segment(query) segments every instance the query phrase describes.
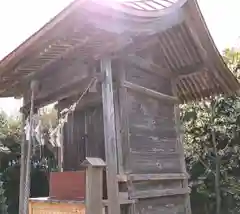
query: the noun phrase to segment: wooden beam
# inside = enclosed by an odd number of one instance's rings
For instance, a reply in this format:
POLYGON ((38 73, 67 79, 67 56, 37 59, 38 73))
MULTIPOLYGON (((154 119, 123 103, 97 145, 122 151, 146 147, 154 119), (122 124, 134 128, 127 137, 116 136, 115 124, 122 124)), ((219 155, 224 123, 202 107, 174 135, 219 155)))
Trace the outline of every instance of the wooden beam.
POLYGON ((118 183, 117 176, 117 162, 116 139, 115 116, 114 110, 113 93, 112 69, 111 68, 111 60, 107 58, 101 60, 101 72, 106 76, 102 82, 102 100, 103 106, 104 128, 105 152, 107 167, 107 183, 108 205, 108 214, 120 214, 119 195, 118 183))
POLYGON ((190 188, 180 188, 176 189, 166 189, 162 190, 152 189, 144 191, 134 191, 131 196, 130 198, 133 199, 141 199, 148 198, 161 197, 177 195, 184 195, 190 193, 190 188))
POLYGON ((144 87, 127 81, 124 81, 123 86, 134 91, 150 96, 157 99, 169 101, 174 103, 178 103, 179 102, 177 98, 172 96, 161 93, 144 87))
POLYGON ((170 78, 175 75, 170 71, 163 67, 145 59, 139 56, 133 55, 128 55, 124 57, 123 56, 123 60, 132 64, 140 69, 141 69, 147 72, 150 72, 158 76, 164 77, 166 78, 170 78))
POLYGON ((152 181, 169 180, 180 180, 187 179, 188 177, 187 173, 164 173, 162 174, 134 174, 124 175, 120 176, 119 174, 118 178, 119 182, 126 182, 130 179, 129 178, 133 181, 152 181))
MULTIPOLYGON (((119 192, 119 201, 120 205, 129 205, 134 204, 138 201, 136 200, 130 200, 129 197, 128 192, 119 192)), ((109 203, 108 204, 108 200, 103 200, 103 204, 106 208, 107 207, 109 203)))
MULTIPOLYGON (((86 107, 98 105, 98 103, 100 103, 102 102, 102 98, 100 93, 88 93, 83 97, 81 102, 76 106, 76 110, 78 110, 82 109, 86 107)), ((80 96, 74 96, 58 101, 58 103, 54 105, 55 110, 56 108, 60 113, 63 109, 68 108, 75 102, 76 102, 79 97, 80 96)))
MULTIPOLYGON (((86 88, 90 82, 93 77, 86 77, 79 81, 74 81, 70 84, 63 87, 61 87, 51 92, 44 92, 42 91, 35 100, 35 106, 38 108, 40 108, 44 106, 71 96, 79 96, 86 88)), ((29 109, 30 104, 29 102, 19 110, 22 112, 24 110, 28 111, 29 109)))
MULTIPOLYGON (((47 87, 43 81, 41 84, 41 89, 37 95, 35 101, 35 105, 39 108, 52 103, 72 96, 76 96, 78 100, 80 94, 81 94, 93 78, 96 78, 96 81, 101 82, 104 78, 102 74, 98 73, 100 74, 92 73, 94 74, 83 75, 82 77, 78 78, 75 77, 71 79, 71 78, 65 79, 65 83, 63 77, 61 84, 59 82, 59 85, 54 84, 52 85, 56 87, 47 87)), ((26 100, 26 105, 22 107, 29 110, 30 99, 30 95, 26 100)), ((48 85, 52 83, 48 82, 48 85)), ((93 94, 95 93, 90 93, 93 94)))
MULTIPOLYGON (((120 198, 119 203, 119 204, 124 205, 130 205, 136 203, 136 201, 134 200, 124 199, 126 200, 122 199, 122 201, 120 198)), ((108 207, 109 205, 109 204, 108 200, 103 200, 103 206, 108 207)))

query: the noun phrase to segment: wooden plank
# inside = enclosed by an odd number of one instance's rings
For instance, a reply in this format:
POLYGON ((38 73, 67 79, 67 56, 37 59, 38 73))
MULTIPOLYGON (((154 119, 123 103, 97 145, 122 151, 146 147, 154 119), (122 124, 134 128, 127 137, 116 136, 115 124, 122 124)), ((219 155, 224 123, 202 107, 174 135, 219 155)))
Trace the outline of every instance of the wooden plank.
POLYGON ((119 71, 117 72, 118 76, 117 83, 118 81, 118 91, 120 118, 121 141, 122 147, 122 160, 125 173, 130 171, 130 154, 130 144, 129 135, 128 106, 128 101, 127 90, 123 85, 123 84, 126 79, 126 71, 124 65, 122 61, 120 61, 118 65, 118 67, 119 71))
POLYGON ((29 206, 29 207, 31 211, 29 214, 54 214, 61 213, 74 214, 78 213, 79 214, 86 214, 85 205, 83 202, 71 201, 59 201, 57 200, 53 201, 46 199, 48 200, 41 200, 41 197, 40 200, 30 199, 29 206))
MULTIPOLYGON (((33 214, 32 202, 30 201, 29 200, 28 208, 29 212, 28 210, 29 214, 33 214)), ((20 213, 20 212, 19 211, 19 213, 20 213)))
POLYGON ((170 78, 174 75, 166 69, 161 66, 147 60, 139 56, 134 55, 130 55, 124 58, 123 59, 128 62, 132 64, 140 69, 144 70, 144 71, 153 73, 154 74, 163 77, 170 78))
POLYGON ((156 214, 185 214, 183 202, 182 197, 182 195, 178 195, 176 196, 160 197, 141 199, 135 206, 135 213, 139 213, 156 214), (144 209, 144 213, 143 211, 144 209))
POLYGON ((115 97, 114 101, 115 113, 116 129, 116 133, 117 147, 117 154, 118 170, 118 174, 122 174, 124 173, 123 166, 123 159, 122 148, 121 131, 120 116, 120 112, 119 103, 118 94, 116 90, 115 93, 115 97))
POLYGON ((119 181, 127 181, 128 177, 130 177, 132 181, 142 181, 149 180, 153 181, 168 180, 178 180, 187 179, 188 177, 188 175, 184 173, 164 173, 160 174, 132 174, 128 175, 118 176, 119 181))
POLYGON ((183 181, 181 180, 163 180, 159 181, 153 180, 147 180, 143 181, 132 181, 133 189, 133 190, 137 192, 140 191, 160 190, 173 189, 183 188, 182 187, 181 182, 183 181))
MULTIPOLYGON (((128 95, 129 105, 128 103, 129 115, 129 128, 131 133, 130 137, 131 159, 131 173, 138 174, 150 174, 173 173, 181 173, 181 169, 179 161, 179 155, 175 153, 176 143, 176 132, 174 128, 174 115, 173 117, 174 105, 169 103, 148 97, 135 93, 129 91, 128 95)), ((169 83, 169 88, 172 88, 169 83)))
MULTIPOLYGON (((128 205, 133 204, 136 202, 133 200, 129 200, 125 199, 127 200, 121 200, 120 199, 119 204, 124 205, 128 205)), ((108 207, 109 205, 109 204, 108 200, 103 200, 103 206, 108 207)))
POLYGON ((108 214, 120 214, 120 208, 118 196, 119 192, 118 188, 117 173, 117 162, 116 139, 115 116, 114 112, 113 91, 112 75, 111 64, 111 60, 107 58, 101 60, 101 72, 104 73, 105 77, 102 83, 102 97, 103 109, 104 125, 105 151, 107 167, 107 189, 109 206, 108 207, 108 214))
POLYGON ((103 204, 102 206, 103 190, 103 186, 102 188, 103 180, 103 168, 99 167, 88 167, 86 171, 86 214, 102 214, 103 204))
POLYGON ((135 174, 143 174, 166 173, 180 173, 181 171, 181 167, 179 161, 179 155, 172 155, 170 154, 165 156, 165 157, 157 152, 153 153, 154 152, 150 153, 146 152, 136 153, 132 152, 131 155, 131 162, 132 172, 135 174))
MULTIPOLYGON (((119 204, 123 205, 124 204, 132 204, 138 202, 135 200, 131 200, 130 201, 128 192, 119 192, 119 204)), ((103 205, 104 206, 108 206, 109 203, 108 200, 104 199, 103 201, 102 199, 103 205)))
POLYGON ((80 163, 85 160, 85 138, 85 116, 84 111, 77 112, 76 110, 74 113, 69 114, 67 119, 67 123, 64 124, 63 131, 63 171, 70 171, 73 169, 77 170, 81 168, 80 163))
MULTIPOLYGON (((35 106, 38 108, 40 108, 44 106, 52 103, 70 96, 78 95, 82 93, 80 92, 83 92, 89 84, 91 80, 91 77, 87 77, 89 78, 85 78, 80 81, 74 82, 69 85, 66 85, 66 87, 62 87, 50 92, 50 91, 43 94, 35 99, 35 106)), ((29 102, 19 110, 22 112, 23 110, 28 111, 29 111, 30 106, 30 102, 29 102)))
POLYGON ((85 122, 86 120, 85 127, 85 132, 86 136, 84 141, 85 145, 86 156, 91 157, 97 157, 101 158, 105 160, 104 134, 103 119, 103 111, 101 103, 100 104, 93 106, 95 107, 88 108, 86 109, 85 116, 85 122))
POLYGON ((190 192, 190 189, 188 188, 180 188, 176 189, 170 189, 160 190, 152 189, 144 191, 134 191, 130 197, 132 199, 141 199, 146 198, 163 197, 177 195, 184 195, 190 192))
POLYGON ((141 86, 127 81, 124 81, 123 86, 127 88, 135 91, 152 97, 157 99, 169 101, 174 103, 178 103, 178 99, 175 97, 158 92, 141 86))

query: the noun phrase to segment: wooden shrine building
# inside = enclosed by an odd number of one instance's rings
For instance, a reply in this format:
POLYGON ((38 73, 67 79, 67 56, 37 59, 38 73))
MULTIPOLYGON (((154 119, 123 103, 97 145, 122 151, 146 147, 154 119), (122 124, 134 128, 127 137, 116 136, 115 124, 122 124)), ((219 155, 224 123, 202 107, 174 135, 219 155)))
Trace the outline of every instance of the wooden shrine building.
MULTIPOLYGON (((65 117, 64 126, 61 133, 62 141, 59 163, 61 173, 85 170, 81 165, 84 161, 87 171, 86 184, 79 181, 86 193, 82 200, 70 200, 76 202, 75 208, 61 208, 58 212, 52 208, 39 208, 37 203, 48 204, 53 198, 30 200, 38 208, 30 207, 28 212, 32 214, 47 213, 84 213, 76 208, 81 205, 87 207, 86 212, 90 214, 101 213, 96 197, 101 198, 100 205, 106 208, 108 214, 160 214, 189 214, 191 210, 189 200, 188 178, 185 165, 181 134, 179 104, 201 99, 220 94, 230 95, 239 90, 239 83, 225 65, 210 35, 196 0, 127 0, 123 1, 97 0, 76 0, 42 28, 0 62, 0 97, 24 97, 22 111, 27 117, 31 108, 38 109, 50 103, 57 102, 56 107, 59 112, 59 119, 65 117), (103 177, 99 180, 101 188, 92 183, 102 173, 91 174, 94 170, 103 168, 103 177), (34 81, 38 83, 38 92, 31 90, 30 85, 34 81), (65 113, 66 117, 61 112, 69 107, 73 111, 65 113)), ((28 149, 28 144, 23 143, 23 161, 28 149)), ((57 201, 63 203, 73 206, 67 199, 57 201)), ((71 187, 71 180, 69 176, 67 185, 71 187)), ((20 172, 24 174, 24 163, 20 172)), ((22 176, 22 183, 26 182, 22 176)))

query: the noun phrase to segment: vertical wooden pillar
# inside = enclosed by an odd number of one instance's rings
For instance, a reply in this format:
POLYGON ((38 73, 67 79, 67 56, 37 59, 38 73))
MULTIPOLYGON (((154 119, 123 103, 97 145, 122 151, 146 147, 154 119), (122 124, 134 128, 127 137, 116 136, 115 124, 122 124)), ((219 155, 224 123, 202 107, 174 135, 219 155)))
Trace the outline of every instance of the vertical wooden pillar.
POLYGON ((111 60, 107 58, 101 60, 101 71, 103 74, 104 78, 102 82, 102 99, 103 107, 104 129, 105 152, 107 167, 107 183, 108 205, 108 214, 120 214, 119 195, 118 183, 117 176, 117 157, 116 140, 115 117, 114 111, 113 92, 112 74, 111 65, 111 60))
POLYGON ((126 80, 126 70, 124 65, 122 61, 119 61, 118 65, 117 80, 118 86, 119 106, 119 120, 121 131, 121 138, 122 158, 122 163, 124 170, 124 172, 128 174, 131 173, 131 169, 132 170, 130 166, 131 158, 129 140, 129 130, 128 111, 128 94, 127 89, 124 85, 124 81, 126 80))
POLYGON ((63 132, 64 126, 63 124, 60 128, 60 147, 57 148, 57 152, 58 164, 58 168, 60 172, 63 172, 63 148, 64 150, 63 145, 63 132))
MULTIPOLYGON (((183 138, 183 133, 181 121, 180 116, 180 111, 179 104, 175 104, 174 109, 175 119, 175 123, 177 135, 177 150, 178 150, 180 154, 180 158, 181 170, 183 173, 187 175, 186 165, 184 153, 183 138)), ((186 214, 191 214, 191 209, 190 198, 189 194, 186 194, 185 199, 185 206, 186 214)), ((177 97, 176 88, 176 81, 174 80, 172 80, 172 88, 173 94, 176 98, 177 97)), ((188 187, 188 179, 186 178, 185 177, 182 181, 182 187, 185 189, 189 188, 188 187)))
POLYGON ((87 167, 86 172, 86 214, 102 214, 103 206, 103 170, 106 165, 102 159, 98 158, 86 158, 86 159, 83 163, 84 166, 87 167))
POLYGON ((31 82, 31 101, 29 117, 29 126, 30 137, 27 143, 27 141, 26 140, 25 146, 27 147, 26 151, 26 155, 25 152, 23 155, 25 159, 26 156, 26 161, 24 164, 24 168, 23 170, 25 174, 24 173, 24 178, 21 178, 21 181, 25 182, 23 184, 23 188, 21 188, 21 191, 24 193, 20 193, 24 196, 20 200, 21 203, 19 213, 22 214, 28 214, 28 202, 30 194, 30 188, 31 182, 30 184, 31 178, 31 162, 32 150, 33 140, 32 135, 33 123, 32 119, 34 114, 34 107, 35 109, 34 102, 35 96, 39 86, 37 81, 33 80, 31 82))
MULTIPOLYGON (((122 152, 122 144, 121 131, 120 116, 119 99, 114 99, 115 116, 116 128, 116 139, 117 151, 117 155, 118 173, 119 175, 123 175, 124 173, 123 165, 122 152)), ((114 92, 116 93, 114 93, 116 97, 118 96, 117 91, 114 92)))
MULTIPOLYGON (((26 181, 26 158, 28 146, 26 140, 25 131, 24 126, 25 128, 25 123, 26 117, 23 111, 22 116, 22 126, 21 130, 22 134, 21 151, 20 169, 20 176, 19 193, 19 214, 21 214, 23 213, 24 197, 24 185, 26 181)), ((23 97, 23 105, 24 107, 26 103, 26 99, 24 95, 23 97)))

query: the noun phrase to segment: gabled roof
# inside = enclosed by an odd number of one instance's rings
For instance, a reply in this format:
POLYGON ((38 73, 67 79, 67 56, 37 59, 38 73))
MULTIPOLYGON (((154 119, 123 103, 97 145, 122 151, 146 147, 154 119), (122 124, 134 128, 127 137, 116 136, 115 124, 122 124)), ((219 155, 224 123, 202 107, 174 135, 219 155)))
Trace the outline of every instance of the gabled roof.
POLYGON ((68 59, 77 58, 83 61, 99 60, 103 55, 116 55, 123 51, 128 53, 137 52, 137 50, 155 44, 159 46, 159 57, 157 60, 159 64, 164 65, 165 69, 175 73, 180 72, 183 74, 176 79, 178 98, 183 102, 200 99, 217 94, 231 94, 239 89, 239 84, 225 64, 216 47, 210 35, 201 13, 196 0, 125 0, 125 2, 121 2, 94 0, 76 0, 53 19, 0 62, 0 97, 13 96, 17 96, 21 95, 28 90, 28 84, 30 79, 34 77, 36 78, 44 74, 50 74, 50 71, 62 68, 69 65, 68 59))

